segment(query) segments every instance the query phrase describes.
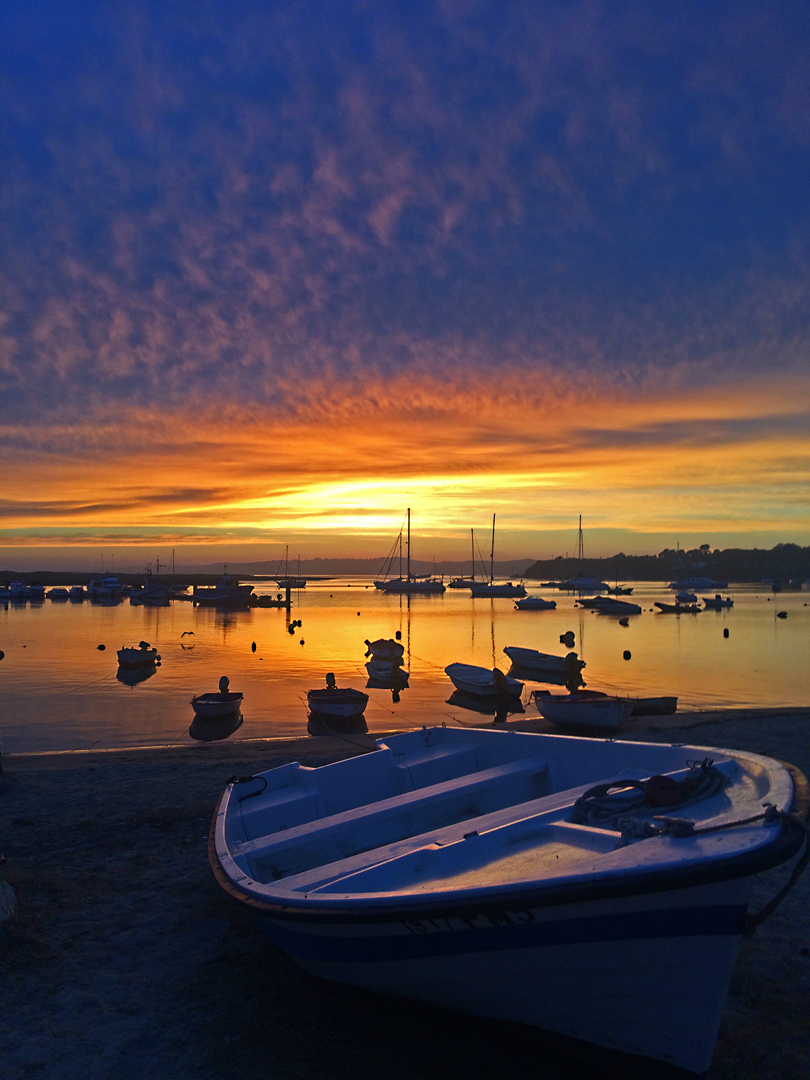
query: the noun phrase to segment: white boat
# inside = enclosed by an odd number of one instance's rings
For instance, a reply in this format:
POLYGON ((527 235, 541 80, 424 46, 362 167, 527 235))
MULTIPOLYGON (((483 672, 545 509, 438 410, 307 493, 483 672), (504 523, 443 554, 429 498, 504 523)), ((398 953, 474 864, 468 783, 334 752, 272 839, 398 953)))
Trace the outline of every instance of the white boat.
POLYGON ((546 599, 536 596, 527 596, 516 601, 515 606, 516 610, 549 610, 556 609, 556 601, 546 599))
POLYGON ((534 649, 511 646, 506 646, 503 650, 513 664, 528 673, 549 674, 563 676, 579 672, 587 665, 579 659, 576 652, 570 652, 564 657, 544 653, 534 649))
POLYGON ((477 1016, 517 1021, 701 1073, 709 1067, 741 936, 768 912, 746 913, 756 875, 790 859, 807 841, 808 784, 797 769, 754 753, 502 731, 436 728, 404 733, 376 742, 379 750, 313 769, 294 763, 228 783, 215 812, 208 852, 220 886, 255 915, 266 935, 300 965, 321 978, 431 1003, 477 1016))
POLYGON ((389 594, 443 594, 447 588, 438 577, 429 575, 414 575, 411 571, 411 509, 407 508, 407 527, 405 575, 403 577, 402 529, 381 570, 381 578, 374 582, 375 587, 389 594), (395 578, 386 576, 392 571, 397 552, 399 559, 399 576, 395 578))
POLYGON ((117 577, 110 575, 105 575, 103 577, 92 579, 86 590, 88 596, 102 598, 113 598, 121 596, 123 588, 122 584, 117 577))
POLYGON ((298 589, 305 588, 307 583, 306 579, 300 575, 300 555, 298 559, 298 573, 294 575, 289 574, 288 557, 288 552, 289 544, 285 548, 285 553, 278 566, 276 572, 278 576, 274 579, 279 588, 290 589, 298 589), (284 568, 282 574, 282 563, 284 568))
POLYGON ((562 590, 593 593, 600 592, 609 592, 610 588, 608 584, 582 572, 582 564, 584 557, 584 549, 582 525, 582 517, 580 514, 578 530, 578 573, 565 581, 557 583, 556 587, 562 590))
POLYGON ((326 675, 326 688, 311 690, 307 693, 307 702, 311 713, 322 718, 331 719, 349 719, 360 716, 364 713, 368 700, 368 695, 353 688, 337 688, 335 677, 331 672, 326 675))
POLYGON ((125 666, 133 666, 131 667, 153 664, 161 659, 156 648, 151 646, 148 642, 141 641, 137 647, 122 647, 117 654, 119 664, 125 666))
POLYGON ((693 614, 698 613, 702 610, 696 603, 690 604, 681 604, 679 603, 671 604, 664 602, 655 601, 653 605, 663 613, 678 613, 676 614, 688 613, 693 614))
POLYGON ((445 672, 459 691, 477 697, 517 697, 522 693, 523 683, 505 674, 497 669, 489 669, 478 666, 459 663, 453 663, 444 668, 445 672))
POLYGON ((575 692, 563 695, 551 693, 545 690, 533 691, 536 707, 543 718, 555 724, 569 728, 601 729, 606 731, 615 732, 632 715, 634 706, 632 701, 622 698, 575 692))
POLYGON ((253 584, 241 584, 228 573, 225 566, 223 574, 214 587, 195 587, 192 594, 193 601, 198 604, 228 607, 248 606, 252 598, 253 584))

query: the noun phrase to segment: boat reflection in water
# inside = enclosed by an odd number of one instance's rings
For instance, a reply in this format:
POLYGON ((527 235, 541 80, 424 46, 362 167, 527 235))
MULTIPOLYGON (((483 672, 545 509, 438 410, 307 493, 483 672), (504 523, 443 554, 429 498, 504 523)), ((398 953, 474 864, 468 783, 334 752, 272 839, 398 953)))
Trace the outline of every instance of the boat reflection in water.
POLYGON ((446 702, 449 705, 469 710, 484 715, 494 717, 504 716, 525 712, 521 697, 513 695, 504 700, 496 698, 486 698, 471 695, 455 689, 446 702))
POLYGON ((196 715, 189 728, 189 735, 193 740, 206 742, 224 740, 240 728, 244 720, 241 710, 233 715, 218 719, 206 719, 196 715))
POLYGON ((155 673, 158 665, 154 662, 136 667, 119 666, 116 675, 118 681, 128 686, 132 687, 152 677, 155 673))

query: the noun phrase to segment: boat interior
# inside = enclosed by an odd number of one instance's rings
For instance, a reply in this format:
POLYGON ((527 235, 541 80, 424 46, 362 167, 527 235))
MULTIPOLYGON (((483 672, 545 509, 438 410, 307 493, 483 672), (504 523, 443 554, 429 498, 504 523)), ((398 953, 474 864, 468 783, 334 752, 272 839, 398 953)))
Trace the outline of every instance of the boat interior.
MULTIPOLYGON (((696 838, 685 841, 666 836, 622 841, 618 825, 581 824, 571 819, 574 802, 596 783, 664 774, 679 782, 688 775, 692 764, 706 756, 699 748, 558 736, 435 728, 409 732, 378 742, 379 751, 314 769, 291 763, 230 787, 219 813, 220 847, 225 846, 241 886, 268 899, 290 893, 302 896, 408 894, 486 889, 599 871, 638 868, 637 843, 646 843, 645 862, 651 866, 704 857, 706 841, 696 838)), ((794 795, 791 776, 780 764, 748 754, 714 751, 714 765, 724 775, 719 789, 679 814, 700 823, 714 823, 755 813, 765 799, 787 809, 794 795)), ((730 855, 742 841, 750 848, 768 840, 761 824, 717 833, 730 855)), ((647 819, 674 811, 648 808, 647 819)))

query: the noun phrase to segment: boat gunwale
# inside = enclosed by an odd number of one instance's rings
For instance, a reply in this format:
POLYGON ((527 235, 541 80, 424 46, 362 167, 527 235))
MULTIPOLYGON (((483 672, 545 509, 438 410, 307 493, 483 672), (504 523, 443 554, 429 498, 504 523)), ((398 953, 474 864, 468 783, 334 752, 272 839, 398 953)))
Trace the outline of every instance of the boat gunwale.
MULTIPOLYGON (((515 910, 561 907, 578 904, 672 892, 753 876, 789 861, 799 850, 806 835, 805 823, 810 819, 810 781, 797 767, 780 759, 770 758, 787 770, 794 785, 793 810, 784 813, 778 836, 752 850, 736 852, 728 856, 657 870, 642 869, 634 873, 563 884, 535 886, 529 890, 501 891, 498 898, 469 898, 402 902, 402 896, 359 905, 355 896, 350 908, 345 905, 329 907, 328 903, 303 897, 299 902, 273 902, 250 895, 234 882, 221 864, 217 850, 217 828, 226 811, 221 809, 229 794, 228 787, 222 793, 213 814, 208 841, 208 859, 215 878, 225 892, 257 913, 292 922, 357 924, 398 922, 414 919, 465 917, 515 910)), ((255 881, 244 874, 247 881, 255 881)))

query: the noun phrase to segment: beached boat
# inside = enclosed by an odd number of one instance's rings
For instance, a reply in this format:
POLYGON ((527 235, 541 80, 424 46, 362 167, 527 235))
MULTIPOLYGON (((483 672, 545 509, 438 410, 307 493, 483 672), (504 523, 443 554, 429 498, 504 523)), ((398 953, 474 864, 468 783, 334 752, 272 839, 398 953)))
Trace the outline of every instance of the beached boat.
POLYGON ((549 610, 556 609, 556 601, 546 599, 536 596, 527 596, 523 598, 516 600, 515 607, 516 610, 549 610))
POLYGON ((209 692, 193 697, 191 701, 196 717, 202 720, 223 720, 229 717, 233 717, 240 712, 243 701, 243 693, 230 691, 228 677, 223 675, 219 678, 219 692, 209 692))
POLYGON ((489 669, 478 666, 459 663, 452 663, 445 668, 445 672, 460 692, 477 697, 509 697, 520 696, 523 689, 523 683, 505 674, 498 669, 489 669))
MULTIPOLYGON (((579 689, 575 692, 580 699, 624 700, 632 706, 630 716, 656 716, 671 715, 676 713, 678 698, 675 696, 641 697, 626 695, 609 695, 603 692, 583 689, 579 689)), ((546 701, 549 695, 547 691, 537 691, 546 701)))
POLYGON ((156 648, 151 646, 148 642, 141 641, 137 647, 122 647, 117 653, 118 663, 123 666, 131 667, 135 667, 153 664, 161 659, 156 648))
POLYGON ((598 729, 614 733, 632 715, 633 705, 629 700, 623 698, 598 695, 578 691, 564 695, 554 694, 545 690, 536 690, 533 695, 538 712, 547 720, 555 724, 569 728, 598 729))
POLYGON ((545 674, 551 674, 561 676, 579 672, 587 665, 579 659, 576 652, 570 652, 563 657, 552 654, 547 654, 534 649, 512 646, 506 646, 503 650, 513 664, 528 673, 545 674))
POLYGON ((312 770, 295 763, 228 783, 215 812, 209 845, 212 868, 221 886, 256 916, 265 934, 303 968, 325 979, 429 1002, 479 1016, 515 1020, 701 1073, 709 1067, 740 939, 768 912, 746 913, 756 874, 789 860, 807 840, 808 785, 797 769, 765 757, 741 751, 440 727, 404 733, 377 742, 378 750, 312 770))
POLYGON ((724 598, 718 593, 713 598, 709 597, 702 597, 703 604, 706 609, 719 610, 725 608, 732 608, 735 602, 728 596, 724 598))

